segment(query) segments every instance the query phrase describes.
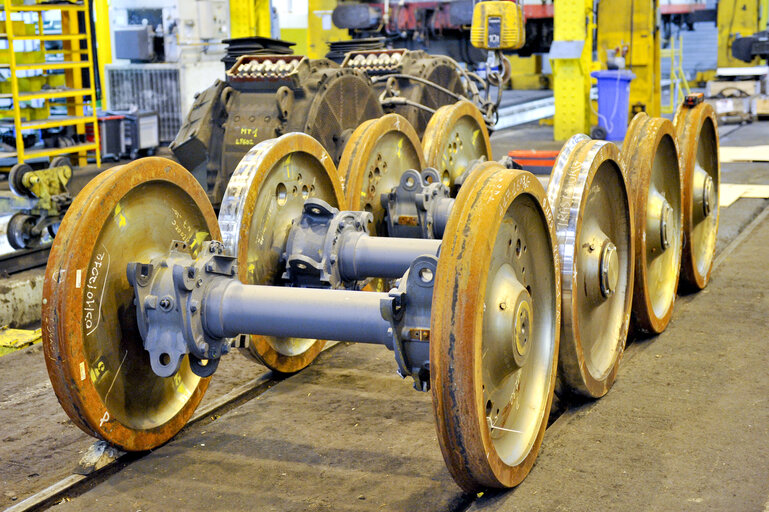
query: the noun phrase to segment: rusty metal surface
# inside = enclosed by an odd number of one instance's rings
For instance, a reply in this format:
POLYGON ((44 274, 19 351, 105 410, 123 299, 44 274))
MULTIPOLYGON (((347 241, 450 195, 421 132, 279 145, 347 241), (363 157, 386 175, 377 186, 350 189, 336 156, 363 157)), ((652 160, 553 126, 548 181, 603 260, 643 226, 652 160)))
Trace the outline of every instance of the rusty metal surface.
MULTIPOLYGON (((534 464, 545 430, 556 378, 561 303, 560 292, 560 266, 553 218, 544 190, 538 180, 529 173, 507 170, 495 163, 482 164, 460 190, 457 203, 448 224, 437 270, 431 318, 431 385, 439 443, 449 471, 460 486, 469 491, 490 487, 511 487, 522 481, 534 464), (487 323, 494 315, 487 305, 502 277, 501 268, 515 268, 516 281, 528 283, 533 305, 533 321, 528 332, 533 347, 526 364, 514 371, 503 370, 510 358, 483 357, 497 350, 510 350, 509 337, 503 347, 494 345, 494 328, 487 323), (490 387, 498 388, 510 379, 521 379, 511 392, 507 407, 500 403, 500 412, 488 411, 490 387), (515 237, 529 244, 528 274, 524 274, 517 259, 521 253, 515 237), (489 415, 497 416, 499 424, 490 423, 489 415)), ((522 323, 515 321, 516 344, 522 323)), ((498 308, 504 313, 503 301, 498 308)))
POLYGON ((679 278, 682 247, 683 200, 682 179, 674 126, 668 119, 653 118, 644 113, 638 113, 633 119, 623 142, 622 159, 634 203, 635 219, 635 273, 633 295, 633 327, 652 334, 661 333, 669 323, 673 311, 679 278), (669 245, 666 249, 658 245, 662 232, 666 232, 669 245), (660 227, 665 219, 667 230, 660 227), (666 211, 665 204, 670 208, 665 215, 661 214, 666 211))
POLYGON ((681 104, 678 109, 674 121, 679 148, 681 167, 683 175, 683 230, 684 236, 681 269, 680 286, 687 291, 703 289, 709 282, 715 254, 720 215, 719 202, 720 173, 719 142, 717 132, 717 119, 711 104, 702 103, 693 108, 688 108, 681 104), (703 200, 712 202, 706 215, 702 210, 703 200), (703 180, 709 180, 711 190, 703 186, 703 180))
POLYGON ((339 165, 339 174, 345 178, 345 192, 348 208, 353 211, 370 211, 374 217, 372 234, 384 234, 383 224, 385 211, 381 201, 381 195, 388 193, 399 184, 402 174, 409 169, 423 170, 425 163, 422 147, 416 132, 408 120, 397 114, 388 114, 381 118, 365 122, 354 131, 346 146, 339 165))
MULTIPOLYGON (((417 77, 431 82, 458 95, 467 96, 467 92, 457 69, 458 64, 448 57, 436 55, 430 55, 423 51, 410 51, 405 53, 400 62, 399 74, 417 77)), ((445 105, 454 103, 456 98, 426 84, 406 78, 397 78, 397 86, 402 97, 431 109, 436 110, 445 105)), ((407 119, 416 130, 420 137, 422 137, 432 116, 431 112, 411 105, 396 105, 392 110, 407 119)), ((376 91, 380 94, 384 88, 384 83, 375 84, 376 91)))
MULTIPOLYGON (((300 218, 306 198, 319 198, 338 208, 344 208, 345 202, 342 186, 332 159, 316 140, 302 133, 293 133, 262 142, 252 148, 237 166, 224 194, 219 215, 219 222, 226 250, 237 257, 239 278, 245 284, 278 285, 283 284, 282 276, 285 264, 282 260, 288 234, 294 220, 300 218)), ((267 367, 283 373, 293 373, 307 366, 317 357, 324 345, 325 341, 290 338, 280 338, 252 335, 245 351, 267 367)))
POLYGON ((460 177, 472 162, 479 159, 491 160, 492 154, 489 134, 480 110, 470 102, 465 100, 440 107, 430 120, 423 137, 426 165, 435 168, 440 174, 445 185, 452 188, 456 179, 460 177))
POLYGON ((175 162, 160 158, 144 158, 97 175, 76 198, 64 219, 51 251, 44 282, 42 313, 43 340, 46 364, 53 387, 62 406, 74 423, 87 433, 126 450, 147 450, 163 444, 184 426, 204 394, 209 380, 194 377, 185 361, 185 368, 175 378, 161 379, 151 373, 140 335, 136 332, 132 290, 126 281, 126 261, 144 261, 166 250, 174 239, 184 239, 194 248, 208 238, 221 238, 214 213, 204 191, 190 174, 175 162))
POLYGON ((304 60, 292 70, 290 80, 278 80, 265 75, 258 89, 217 83, 199 96, 177 138, 170 146, 174 153, 206 188, 213 203, 219 205, 232 172, 249 149, 260 142, 291 132, 304 132, 318 140, 337 163, 341 157, 342 151, 349 136, 363 121, 381 117, 384 113, 368 78, 363 72, 341 67, 328 59, 304 60))
POLYGON ((632 206, 617 146, 611 143, 590 140, 586 135, 576 135, 569 140, 559 154, 547 190, 554 217, 561 261, 562 301, 562 325, 559 358, 559 377, 569 391, 595 398, 605 395, 614 383, 627 338, 631 311, 634 267, 634 239, 632 206), (611 282, 607 288, 604 281, 611 282))

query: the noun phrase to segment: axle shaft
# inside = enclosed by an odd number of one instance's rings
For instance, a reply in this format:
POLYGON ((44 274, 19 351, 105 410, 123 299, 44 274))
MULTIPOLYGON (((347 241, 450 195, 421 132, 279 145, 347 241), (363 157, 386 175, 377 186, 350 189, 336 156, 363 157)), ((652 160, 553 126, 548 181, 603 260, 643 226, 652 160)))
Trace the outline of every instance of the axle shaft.
POLYGON ((232 337, 242 333, 280 337, 309 338, 381 344, 391 343, 392 338, 392 327, 382 314, 382 308, 391 307, 392 299, 385 293, 366 293, 336 290, 245 285, 236 281, 223 279, 207 290, 204 302, 203 321, 205 329, 214 336, 224 338, 232 337))

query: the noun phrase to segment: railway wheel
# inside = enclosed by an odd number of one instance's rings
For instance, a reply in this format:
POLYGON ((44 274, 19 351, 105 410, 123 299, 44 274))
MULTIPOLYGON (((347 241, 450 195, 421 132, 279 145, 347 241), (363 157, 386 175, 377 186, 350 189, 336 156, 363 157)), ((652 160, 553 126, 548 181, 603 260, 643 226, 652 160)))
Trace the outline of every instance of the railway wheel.
MULTIPOLYGON (((259 143, 248 152, 234 171, 224 194, 219 215, 219 222, 226 251, 237 257, 239 277, 244 284, 281 285, 285 265, 281 260, 293 220, 300 217, 306 200, 310 198, 322 199, 334 207, 344 209, 345 201, 337 171, 329 155, 315 139, 303 133, 291 133, 259 143)), ((293 373, 305 368, 317 357, 324 345, 322 340, 292 338, 279 338, 255 335, 250 337, 250 342, 246 353, 270 369, 283 373, 293 373)))
POLYGON ((553 218, 543 188, 537 179, 527 172, 508 170, 493 161, 480 165, 469 182, 460 189, 455 208, 448 223, 437 268, 431 316, 430 362, 433 403, 440 446, 450 472, 459 485, 470 492, 489 487, 504 488, 518 485, 529 472, 535 460, 545 431, 555 385, 560 321, 560 271, 553 218))
POLYGON ((36 219, 34 216, 19 212, 13 215, 8 222, 7 229, 7 238, 10 245, 16 250, 20 250, 33 248, 39 246, 41 241, 41 234, 34 235, 33 230, 36 224, 36 219))
POLYGON ((639 113, 633 118, 623 143, 622 157, 634 203, 635 219, 635 268, 633 310, 634 326, 648 333, 659 334, 667 327, 673 311, 681 264, 683 212, 682 208, 683 198, 682 181, 673 123, 665 119, 650 117, 644 113, 639 113))
POLYGON ((34 198, 36 196, 23 184, 23 176, 28 172, 33 171, 32 167, 25 163, 16 163, 11 169, 8 176, 9 187, 14 194, 20 197, 34 198))
POLYGON ((706 103, 702 103, 693 108, 688 108, 682 104, 677 111, 674 123, 680 151, 683 176, 683 229, 684 237, 681 272, 681 287, 686 290, 701 290, 708 284, 714 259, 719 219, 720 164, 716 117, 712 107, 706 103))
POLYGON ((491 160, 492 155, 489 134, 481 113, 476 106, 465 99, 456 103, 439 108, 432 117, 426 129, 423 139, 426 165, 438 170, 444 184, 452 189, 452 194, 456 192, 456 182, 470 166, 480 160, 491 160))
POLYGON ((425 166, 422 147, 416 132, 409 122, 401 115, 392 113, 363 123, 355 130, 346 145, 340 162, 339 173, 345 180, 345 192, 348 209, 355 211, 368 211, 374 215, 372 234, 381 235, 385 234, 384 221, 385 210, 381 202, 381 196, 388 193, 398 185, 404 172, 412 168, 421 172, 425 166))
POLYGON ((560 153, 547 189, 549 201, 553 209, 561 264, 562 302, 562 324, 559 357, 559 375, 569 391, 595 398, 605 395, 614 382, 627 338, 632 302, 634 257, 633 216, 629 192, 621 166, 617 146, 611 143, 592 141, 583 134, 571 138, 560 153))
POLYGON ((194 252, 206 240, 220 238, 216 217, 204 191, 192 175, 178 164, 162 158, 146 158, 107 170, 92 180, 74 200, 61 224, 51 250, 44 281, 42 312, 42 325, 45 359, 51 381, 60 403, 74 423, 87 433, 128 451, 149 450, 166 442, 185 425, 202 398, 209 382, 194 375, 186 356, 179 372, 171 378, 160 378, 153 372, 136 323, 134 292, 126 277, 127 263, 148 260, 167 251, 174 240, 184 240, 194 252))

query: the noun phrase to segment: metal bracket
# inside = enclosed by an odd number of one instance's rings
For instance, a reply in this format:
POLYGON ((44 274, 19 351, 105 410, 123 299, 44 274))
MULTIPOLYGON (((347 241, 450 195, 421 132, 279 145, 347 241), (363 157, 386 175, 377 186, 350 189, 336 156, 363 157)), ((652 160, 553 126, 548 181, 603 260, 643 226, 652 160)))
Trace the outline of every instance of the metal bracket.
POLYGON ((390 293, 390 300, 383 300, 382 316, 393 325, 393 337, 392 346, 387 345, 394 353, 398 368, 398 373, 404 378, 410 375, 414 380, 414 388, 419 391, 430 391, 430 366, 429 361, 430 323, 434 282, 438 260, 433 256, 424 255, 417 258, 395 288, 390 293))
POLYGON ((341 275, 338 263, 339 253, 344 237, 358 233, 368 234, 369 226, 373 221, 372 213, 340 211, 322 200, 314 198, 306 200, 301 218, 291 227, 283 257, 286 264, 286 270, 282 277, 295 286, 304 287, 358 289, 366 283, 345 281, 341 275))
POLYGON ((408 170, 401 177, 400 184, 390 192, 382 195, 381 200, 385 213, 385 220, 388 230, 388 234, 392 237, 429 239, 434 238, 442 238, 443 233, 453 201, 449 196, 449 188, 442 184, 438 173, 435 169, 427 168, 420 173, 415 170, 408 170))
POLYGON ((134 287, 138 327, 144 342, 144 348, 149 352, 152 371, 162 377, 169 377, 177 372, 184 356, 188 354, 191 368, 198 376, 207 377, 213 374, 218 365, 219 358, 230 350, 231 339, 212 336, 204 329, 201 314, 202 304, 206 289, 220 279, 237 279, 236 258, 224 255, 222 242, 213 241, 205 242, 196 258, 192 257, 186 243, 175 240, 167 257, 154 258, 150 263, 129 263, 127 269, 128 282, 134 287))

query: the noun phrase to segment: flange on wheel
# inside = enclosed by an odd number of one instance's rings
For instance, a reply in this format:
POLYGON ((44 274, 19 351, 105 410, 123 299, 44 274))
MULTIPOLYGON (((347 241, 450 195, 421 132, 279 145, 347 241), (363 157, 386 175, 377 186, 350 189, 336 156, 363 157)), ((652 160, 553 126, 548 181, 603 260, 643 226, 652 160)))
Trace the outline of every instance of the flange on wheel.
POLYGON ((455 182, 472 164, 480 160, 491 160, 492 154, 488 131, 480 110, 473 104, 465 99, 451 105, 446 105, 438 109, 430 120, 423 138, 426 165, 439 171, 442 182, 455 193, 455 182))
POLYGON ((683 229, 684 237, 681 272, 681 287, 686 290, 701 290, 708 284, 714 259, 719 219, 719 200, 720 178, 719 143, 717 133, 717 120, 712 107, 706 103, 701 103, 693 108, 689 108, 682 104, 677 111, 674 122, 680 151, 683 176, 683 229))
POLYGON ((553 218, 541 183, 529 172, 509 170, 494 162, 480 164, 471 181, 462 186, 446 230, 437 268, 431 316, 430 362, 431 384, 439 443, 450 473, 460 486, 468 491, 515 486, 525 478, 535 461, 546 427, 556 378, 560 317, 560 271, 553 218))
POLYGON ((146 158, 105 171, 93 179, 74 200, 62 222, 50 253, 44 281, 42 311, 43 344, 49 376, 60 403, 74 423, 87 433, 128 451, 149 450, 166 442, 184 426, 202 398, 209 382, 192 373, 187 356, 174 377, 160 378, 152 371, 149 358, 137 328, 133 289, 127 281, 126 270, 128 262, 146 261, 168 250, 174 240, 183 240, 194 252, 207 240, 220 238, 214 212, 205 193, 193 176, 177 163, 162 158, 146 158))
POLYGON ((381 196, 388 193, 400 184, 401 177, 409 168, 421 172, 425 166, 422 147, 416 132, 409 122, 399 114, 389 114, 380 118, 366 121, 355 130, 346 145, 339 166, 339 173, 345 180, 345 191, 348 208, 353 211, 367 211, 373 214, 372 234, 380 235, 384 234, 384 219, 385 211, 381 201, 381 196))
POLYGON ((561 266, 562 298, 562 323, 559 359, 559 375, 569 391, 593 398, 604 396, 613 385, 627 338, 632 302, 634 257, 633 216, 628 189, 620 163, 618 148, 612 143, 593 141, 583 135, 576 135, 569 140, 560 153, 547 189, 548 198, 554 213, 561 266))
MULTIPOLYGON (((293 220, 301 216, 305 201, 310 198, 321 199, 334 207, 344 209, 345 202, 341 183, 332 159, 315 139, 303 133, 291 133, 259 143, 250 150, 238 165, 231 178, 224 194, 219 215, 219 222, 225 247, 229 254, 237 257, 239 278, 244 284, 281 285, 285 264, 281 261, 293 220)), ((317 357, 324 345, 322 340, 275 337, 252 335, 246 352, 268 368, 283 373, 297 372, 308 365, 317 357)))
POLYGON ((682 247, 683 199, 682 180, 673 124, 667 119, 653 118, 644 113, 639 113, 633 118, 623 143, 622 157, 633 200, 635 216, 635 272, 633 298, 633 318, 635 326, 648 333, 659 334, 668 326, 673 310, 680 271, 682 247))

